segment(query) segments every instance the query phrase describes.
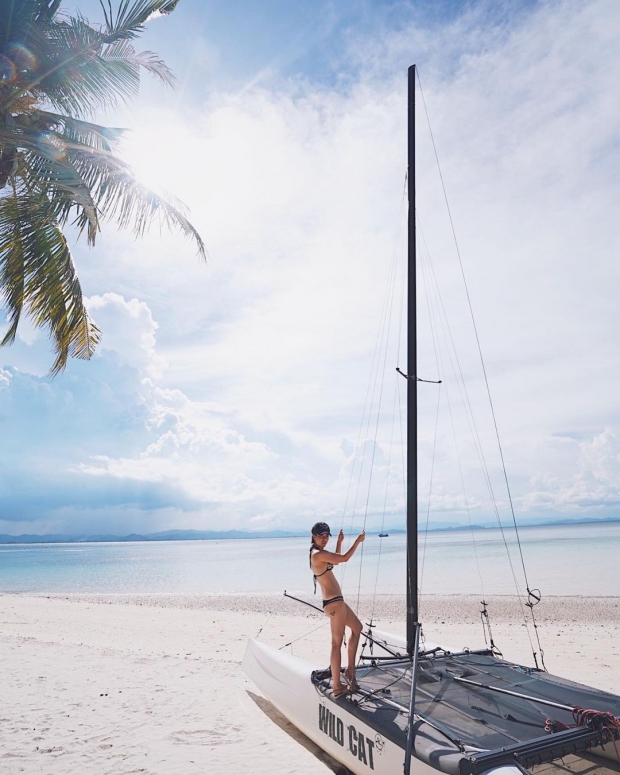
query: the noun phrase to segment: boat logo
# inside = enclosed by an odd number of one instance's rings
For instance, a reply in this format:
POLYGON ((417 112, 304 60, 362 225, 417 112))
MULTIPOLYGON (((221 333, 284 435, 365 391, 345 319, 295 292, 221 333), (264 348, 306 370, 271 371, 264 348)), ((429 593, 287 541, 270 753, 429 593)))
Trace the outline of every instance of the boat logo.
POLYGON ((319 703, 319 729, 340 746, 345 747, 345 742, 349 752, 371 770, 374 770, 374 750, 376 746, 378 752, 383 751, 384 741, 380 735, 376 735, 374 741, 353 725, 349 725, 345 728, 343 721, 324 705, 319 703))

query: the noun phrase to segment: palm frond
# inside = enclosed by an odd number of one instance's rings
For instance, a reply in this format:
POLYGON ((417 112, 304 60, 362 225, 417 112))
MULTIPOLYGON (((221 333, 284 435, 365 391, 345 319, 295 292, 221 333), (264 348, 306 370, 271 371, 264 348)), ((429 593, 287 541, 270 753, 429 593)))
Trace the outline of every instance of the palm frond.
POLYGON ((128 164, 106 151, 82 143, 68 141, 61 135, 49 131, 43 141, 40 133, 26 127, 0 127, 0 146, 11 143, 23 149, 20 171, 30 188, 46 195, 53 204, 56 218, 65 224, 73 207, 77 210, 76 223, 80 231, 87 227, 89 243, 94 245, 100 216, 116 221, 121 228, 131 228, 136 236, 142 236, 147 228, 155 219, 168 228, 176 228, 196 242, 199 255, 205 259, 206 253, 204 243, 185 215, 184 206, 172 197, 161 197, 139 183, 128 164))
POLYGON ((58 6, 62 0, 53 0, 49 2, 45 0, 6 0, 0 4, 0 39, 4 43, 18 37, 28 25, 39 22, 44 24, 47 19, 46 11, 50 10, 53 5, 58 6))
POLYGON ((54 25, 47 34, 46 49, 46 58, 42 60, 39 70, 28 87, 41 89, 54 108, 77 117, 87 116, 104 107, 115 107, 137 95, 140 81, 139 64, 131 58, 126 62, 120 57, 110 60, 103 59, 102 54, 109 46, 101 32, 88 24, 84 19, 78 17, 54 25))
POLYGON ((39 0, 38 4, 39 8, 36 19, 37 22, 51 21, 53 19, 61 4, 62 0, 39 0))
POLYGON ((105 47, 102 52, 101 57, 104 61, 113 62, 122 62, 126 65, 130 64, 135 67, 137 73, 142 68, 153 75, 159 78, 165 85, 170 86, 174 84, 175 79, 171 71, 157 55, 150 51, 136 52, 132 44, 125 40, 119 40, 105 47))
POLYGON ((50 131, 40 133, 36 125, 32 127, 15 125, 11 127, 0 126, 0 146, 20 148, 16 161, 16 174, 21 178, 29 192, 43 196, 50 202, 56 217, 61 223, 65 223, 72 207, 79 207, 84 215, 83 227, 88 227, 88 244, 94 244, 99 227, 97 208, 88 186, 72 162, 69 151, 74 147, 89 152, 90 147, 74 142, 67 142, 63 136, 50 131))
POLYGON ((40 193, 48 199, 56 220, 62 225, 68 221, 72 210, 76 209, 83 217, 80 232, 86 227, 88 244, 94 245, 100 227, 97 207, 88 188, 71 162, 52 160, 38 154, 26 153, 21 155, 18 164, 18 173, 29 191, 40 193))
POLYGON ((35 109, 31 111, 22 120, 19 116, 15 118, 18 125, 23 121, 28 126, 35 125, 47 130, 53 130, 66 141, 89 146, 97 149, 111 152, 117 147, 125 131, 124 129, 107 127, 53 112, 35 109))
MULTIPOLYGON (((51 23, 44 31, 33 26, 28 32, 28 44, 37 63, 35 71, 22 73, 9 89, 0 91, 0 110, 15 112, 19 100, 29 92, 47 101, 57 110, 78 117, 88 116, 103 108, 115 107, 134 98, 139 92, 141 69, 154 75, 167 85, 174 83, 174 77, 163 61, 151 52, 137 52, 126 36, 109 36, 91 25, 81 15, 64 21, 51 23)), ((161 4, 164 0, 153 0, 152 4, 161 4)))
POLYGON ((23 314, 29 315, 36 326, 48 326, 57 355, 51 371, 54 375, 65 367, 68 357, 90 358, 101 334, 87 314, 72 257, 62 227, 72 220, 93 245, 103 216, 140 235, 157 219, 161 225, 177 229, 194 240, 202 257, 207 256, 202 238, 187 219, 183 205, 173 198, 158 196, 137 181, 129 166, 114 155, 122 130, 108 129, 85 120, 91 113, 137 96, 143 69, 169 85, 174 79, 164 62, 151 51, 137 52, 132 43, 151 17, 172 12, 179 0, 120 0, 115 12, 111 0, 100 0, 106 24, 93 27, 83 16, 58 15, 62 0, 0 0, 0 54, 12 63, 11 78, 0 84, 0 303, 3 299, 10 326, 0 346, 12 343, 23 314))
POLYGON ((115 14, 110 0, 99 0, 104 15, 106 32, 108 40, 132 39, 136 37, 143 31, 145 23, 153 16, 158 13, 164 15, 171 13, 180 0, 136 0, 132 3, 128 0, 122 0, 115 14))
POLYGON ((15 189, 13 195, 0 198, 0 286, 9 318, 9 330, 0 345, 8 344, 14 340, 19 320, 24 311, 31 316, 36 326, 47 326, 53 339, 56 358, 50 373, 54 375, 63 370, 69 356, 87 360, 91 357, 100 339, 100 331, 90 318, 84 305, 81 288, 67 242, 53 215, 49 202, 44 196, 34 197, 29 193, 15 189))
MULTIPOLYGON (((88 153, 76 148, 70 150, 71 162, 89 189, 98 211, 103 217, 116 221, 121 228, 131 228, 136 237, 142 236, 153 220, 158 219, 160 224, 168 228, 179 229, 183 235, 193 239, 202 258, 206 258, 206 251, 202 238, 186 217, 184 205, 176 198, 159 196, 140 183, 133 174, 129 165, 110 154, 92 151, 88 153)), ((77 221, 82 226, 82 218, 77 221)))

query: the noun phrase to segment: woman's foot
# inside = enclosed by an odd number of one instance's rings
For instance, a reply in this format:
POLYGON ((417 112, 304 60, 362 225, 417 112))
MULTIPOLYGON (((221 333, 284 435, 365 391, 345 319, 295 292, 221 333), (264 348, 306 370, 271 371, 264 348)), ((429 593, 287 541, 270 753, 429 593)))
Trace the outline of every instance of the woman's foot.
POLYGON ((345 684, 339 684, 338 686, 334 686, 333 690, 333 694, 334 700, 342 696, 349 694, 349 687, 345 684))
POLYGON ((352 676, 347 670, 346 679, 348 683, 349 690, 352 692, 359 691, 359 685, 356 679, 355 672, 352 676))

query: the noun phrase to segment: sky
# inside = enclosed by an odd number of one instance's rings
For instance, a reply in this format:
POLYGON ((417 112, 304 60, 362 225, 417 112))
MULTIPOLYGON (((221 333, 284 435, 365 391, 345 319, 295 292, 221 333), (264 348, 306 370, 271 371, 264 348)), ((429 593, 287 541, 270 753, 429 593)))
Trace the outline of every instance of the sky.
MULTIPOLYGON (((104 335, 96 356, 89 362, 74 361, 54 380, 46 376, 54 360, 47 335, 25 321, 13 346, 0 350, 0 533, 146 533, 169 529, 305 529, 322 518, 349 530, 404 524, 402 436, 404 383, 394 366, 405 368, 402 328, 403 190, 406 167, 406 75, 409 64, 417 63, 434 146, 422 104, 418 106, 419 375, 443 385, 420 384, 420 508, 423 520, 448 524, 512 519, 459 259, 465 272, 517 520, 620 517, 619 219, 620 110, 616 96, 620 73, 620 5, 614 0, 519 2, 406 2, 269 0, 265 2, 182 0, 173 14, 150 21, 138 45, 160 53, 178 77, 173 91, 145 78, 139 99, 97 120, 128 129, 122 152, 144 182, 183 200, 209 251, 204 263, 188 240, 155 227, 139 242, 108 223, 93 250, 75 239, 71 247, 91 313, 104 335)), ((66 1, 93 21, 99 19, 98 3, 66 1)))

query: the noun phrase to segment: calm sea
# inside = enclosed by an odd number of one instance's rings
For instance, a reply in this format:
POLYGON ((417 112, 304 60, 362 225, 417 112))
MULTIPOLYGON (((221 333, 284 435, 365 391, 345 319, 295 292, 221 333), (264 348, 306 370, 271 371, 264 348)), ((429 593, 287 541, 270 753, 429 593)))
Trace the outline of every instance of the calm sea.
MULTIPOLYGON (((280 593, 285 589, 293 593, 312 593, 312 578, 308 566, 308 539, 291 539, 23 545, 0 545, 0 591, 99 593, 280 593)), ((530 586, 540 588, 545 595, 620 596, 620 523, 528 528, 519 530, 530 586)), ((507 534, 508 552, 499 530, 476 530, 473 543, 471 532, 433 532, 420 541, 423 594, 515 594, 513 572, 523 589, 523 571, 513 533, 507 534)), ((338 571, 347 592, 360 588, 362 593, 405 593, 405 535, 395 534, 383 539, 369 535, 361 552, 338 571)))

